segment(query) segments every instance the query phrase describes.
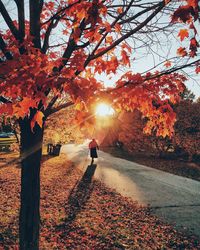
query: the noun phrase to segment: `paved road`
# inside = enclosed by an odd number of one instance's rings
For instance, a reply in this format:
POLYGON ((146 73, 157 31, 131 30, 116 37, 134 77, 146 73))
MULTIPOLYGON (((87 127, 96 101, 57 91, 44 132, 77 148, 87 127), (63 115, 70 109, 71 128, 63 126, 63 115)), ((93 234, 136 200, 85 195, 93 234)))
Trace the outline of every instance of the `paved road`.
MULTIPOLYGON (((132 198, 140 203, 145 205, 149 204, 153 209, 153 213, 168 222, 176 225, 176 227, 198 235, 200 238, 200 182, 183 177, 178 176, 158 170, 119 158, 114 157, 107 153, 99 151, 99 157, 97 160, 97 168, 94 176, 102 181, 108 186, 115 189, 121 194, 132 198)), ((63 145, 61 152, 67 154, 68 158, 77 164, 84 171, 90 163, 90 159, 88 155, 88 150, 86 146, 81 145, 77 146, 73 144, 69 144, 64 146, 63 145)))

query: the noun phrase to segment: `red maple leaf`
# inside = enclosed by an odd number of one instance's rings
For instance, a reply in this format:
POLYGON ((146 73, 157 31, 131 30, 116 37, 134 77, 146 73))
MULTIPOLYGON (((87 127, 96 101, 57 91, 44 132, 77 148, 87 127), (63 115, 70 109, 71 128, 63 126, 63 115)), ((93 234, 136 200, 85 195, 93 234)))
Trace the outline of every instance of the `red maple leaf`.
POLYGON ((195 37, 191 39, 190 42, 190 56, 192 57, 196 56, 197 47, 199 47, 199 45, 195 37))
POLYGON ((124 50, 122 50, 121 53, 122 58, 122 62, 124 65, 128 65, 130 68, 130 60, 128 55, 126 51, 124 50))
POLYGON ((181 29, 179 32, 178 36, 179 36, 181 41, 182 41, 186 38, 189 37, 189 33, 187 29, 181 29))
POLYGON ((183 57, 187 55, 187 52, 185 48, 181 47, 180 47, 177 49, 177 53, 178 55, 183 57))
POLYGON ((197 8, 198 6, 198 0, 187 0, 188 5, 192 6, 193 8, 197 8))
POLYGON ((200 65, 197 65, 195 71, 197 74, 200 73, 200 65))
POLYGON ((165 61, 167 62, 163 65, 168 68, 169 67, 171 67, 171 62, 169 61, 165 61))
POLYGON ((191 19, 191 16, 194 16, 194 11, 193 7, 189 5, 184 5, 186 6, 180 6, 174 13, 172 17, 172 23, 174 23, 180 21, 184 22, 185 23, 191 19))
POLYGON ((199 48, 199 45, 196 39, 197 38, 192 38, 190 41, 190 49, 192 50, 196 50, 197 48, 198 46, 199 48))

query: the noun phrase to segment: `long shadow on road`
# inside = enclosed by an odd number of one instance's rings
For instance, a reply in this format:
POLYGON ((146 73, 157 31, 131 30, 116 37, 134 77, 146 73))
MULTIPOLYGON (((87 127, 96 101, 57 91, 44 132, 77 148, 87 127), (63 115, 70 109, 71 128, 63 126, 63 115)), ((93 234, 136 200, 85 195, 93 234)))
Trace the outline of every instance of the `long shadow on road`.
POLYGON ((68 202, 66 205, 66 211, 67 217, 64 222, 64 223, 58 226, 58 230, 64 227, 65 229, 65 234, 70 232, 71 230, 70 226, 76 218, 77 215, 83 210, 85 205, 90 197, 93 190, 93 187, 92 178, 94 175, 97 166, 98 165, 94 164, 93 165, 89 165, 86 170, 80 181, 77 182, 71 191, 69 196, 68 198, 68 202))

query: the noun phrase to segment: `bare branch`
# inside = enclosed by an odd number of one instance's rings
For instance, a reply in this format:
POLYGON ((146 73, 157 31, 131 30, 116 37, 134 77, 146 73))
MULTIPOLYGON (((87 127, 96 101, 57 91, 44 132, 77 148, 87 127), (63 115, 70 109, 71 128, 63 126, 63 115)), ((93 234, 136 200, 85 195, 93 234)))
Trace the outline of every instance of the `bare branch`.
MULTIPOLYGON (((163 71, 159 73, 153 74, 147 77, 144 77, 143 83, 150 80, 157 79, 164 75, 168 75, 182 69, 190 67, 200 62, 200 59, 197 60, 187 64, 176 67, 174 67, 170 69, 163 71)), ((125 82, 123 85, 122 85, 118 87, 113 88, 106 91, 106 93, 109 93, 116 90, 120 89, 124 87, 132 84, 132 82, 130 81, 125 82)))
MULTIPOLYGON (((148 17, 141 23, 135 28, 131 30, 124 35, 120 38, 118 39, 109 46, 104 50, 93 56, 90 56, 90 61, 99 57, 103 55, 115 47, 123 41, 130 37, 130 36, 134 34, 138 31, 140 30, 150 21, 163 9, 165 5, 165 1, 163 1, 158 4, 158 8, 148 17)), ((87 65, 89 63, 88 61, 87 65)))
POLYGON ((18 10, 18 16, 19 30, 20 42, 22 42, 25 36, 25 19, 24 0, 15 0, 18 10))
POLYGON ((35 48, 37 48, 41 49, 40 29, 40 4, 41 4, 39 0, 29 0, 30 19, 30 35, 33 36, 33 41, 35 48))
POLYGON ((145 13, 146 13, 151 10, 154 9, 160 5, 158 4, 156 5, 154 5, 147 8, 128 18, 119 22, 120 25, 127 23, 129 23, 145 13))
POLYGON ((18 39, 19 33, 12 20, 5 7, 1 0, 0 1, 0 12, 2 15, 7 25, 12 33, 16 39, 18 39))
POLYGON ((55 20, 51 20, 51 22, 48 27, 46 32, 43 45, 42 50, 43 53, 47 53, 46 52, 49 47, 49 40, 52 29, 54 29, 57 25, 60 19, 58 17, 55 22, 55 20))
POLYGON ((158 74, 151 76, 147 79, 145 80, 148 80, 158 78, 164 75, 166 75, 170 74, 179 70, 181 70, 185 68, 187 68, 193 66, 198 63, 200 62, 200 59, 197 60, 187 64, 176 67, 174 67, 170 69, 163 71, 159 74, 158 74))

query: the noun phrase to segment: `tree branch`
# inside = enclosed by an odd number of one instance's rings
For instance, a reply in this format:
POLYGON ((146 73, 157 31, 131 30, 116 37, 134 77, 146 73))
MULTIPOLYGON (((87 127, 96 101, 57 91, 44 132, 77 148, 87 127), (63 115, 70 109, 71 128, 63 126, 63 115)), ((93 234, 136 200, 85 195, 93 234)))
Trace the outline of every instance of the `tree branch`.
POLYGON ((67 6, 61 9, 50 18, 46 21, 43 23, 41 24, 44 25, 55 19, 57 19, 61 13, 62 13, 69 8, 70 8, 75 5, 81 2, 81 0, 78 0, 78 1, 67 6))
POLYGON ((50 111, 57 100, 58 98, 58 96, 54 96, 49 103, 45 111, 47 113, 50 111))
POLYGON ((43 53, 47 53, 46 52, 49 47, 49 39, 52 29, 54 29, 57 25, 60 19, 58 17, 55 22, 55 20, 51 20, 51 22, 48 27, 46 32, 43 45, 42 50, 43 53))
POLYGON ((123 20, 118 23, 121 25, 127 23, 129 23, 135 19, 151 10, 154 9, 160 5, 158 4, 156 5, 154 5, 147 8, 139 12, 133 16, 132 16, 127 19, 123 20))
MULTIPOLYGON (((118 17, 114 20, 110 26, 111 28, 115 26, 115 25, 118 21, 120 19, 124 16, 125 16, 128 11, 129 10, 131 6, 134 1, 135 0, 132 0, 129 4, 124 12, 118 15, 118 17)), ((109 31, 105 33, 97 44, 92 52, 92 54, 90 55, 90 59, 91 58, 102 43, 103 41, 109 33, 109 31)), ((105 30, 100 31, 103 33, 105 30)))
POLYGON ((62 104, 52 109, 50 109, 46 112, 45 113, 46 118, 47 117, 53 114, 54 113, 55 113, 61 110, 62 109, 66 108, 74 104, 72 101, 69 101, 69 102, 62 104))
POLYGON ((41 14, 43 6, 44 2, 44 0, 40 0, 39 6, 40 12, 41 14))
POLYGON ((24 0, 15 0, 18 10, 18 15, 19 31, 19 35, 20 41, 21 43, 24 39, 25 35, 25 19, 24 4, 24 0))
MULTIPOLYGON (((150 16, 146 18, 146 20, 139 24, 137 27, 130 31, 126 34, 121 37, 122 38, 117 39, 114 43, 109 46, 104 50, 93 56, 90 56, 90 61, 99 57, 103 55, 115 47, 123 41, 128 38, 132 35, 134 34, 141 29, 150 21, 165 7, 165 1, 163 1, 158 4, 159 7, 150 15, 150 16)), ((89 63, 88 61, 87 65, 89 63)))
POLYGON ((41 49, 41 45, 40 30, 40 4, 41 4, 39 0, 29 0, 29 4, 30 18, 30 35, 34 37, 33 38, 34 47, 37 48, 41 49))
POLYGON ((5 103, 13 103, 11 101, 2 96, 0 96, 0 102, 5 103))
POLYGON ((161 77, 161 76, 170 74, 179 70, 181 70, 188 67, 192 66, 198 63, 200 63, 200 59, 197 60, 192 62, 181 66, 172 68, 168 70, 163 71, 159 74, 151 76, 147 79, 144 81, 149 80, 161 77))
POLYGON ((12 54, 8 51, 7 52, 6 45, 6 44, 3 39, 0 33, 0 48, 2 51, 6 58, 6 59, 10 60, 14 59, 13 58, 12 54))
MULTIPOLYGON (((147 81, 159 78, 164 75, 168 75, 177 71, 194 65, 200 62, 200 59, 197 60, 192 62, 178 67, 172 68, 168 70, 163 71, 158 74, 151 75, 147 77, 144 78, 143 83, 147 81)), ((129 81, 127 82, 126 82, 122 85, 118 87, 111 89, 107 90, 106 93, 107 93, 120 89, 124 87, 133 84, 131 83, 133 82, 129 81)))
POLYGON ((77 45, 77 49, 84 48, 85 48, 90 45, 90 42, 89 41, 84 43, 81 45, 77 45))
POLYGON ((17 29, 13 23, 13 22, 8 13, 4 5, 1 0, 0 1, 0 12, 2 15, 7 25, 12 33, 16 39, 18 39, 19 33, 17 29))
MULTIPOLYGON (((68 46, 67 47, 63 55, 63 59, 62 63, 59 68, 59 73, 62 69, 67 63, 72 54, 77 47, 77 45, 72 37, 74 30, 73 30, 69 38, 68 46)), ((85 20, 83 19, 79 26, 80 32, 80 33, 78 37, 80 38, 85 27, 85 20)))

